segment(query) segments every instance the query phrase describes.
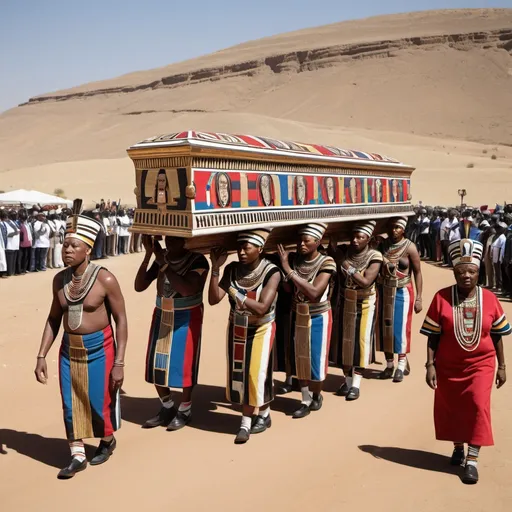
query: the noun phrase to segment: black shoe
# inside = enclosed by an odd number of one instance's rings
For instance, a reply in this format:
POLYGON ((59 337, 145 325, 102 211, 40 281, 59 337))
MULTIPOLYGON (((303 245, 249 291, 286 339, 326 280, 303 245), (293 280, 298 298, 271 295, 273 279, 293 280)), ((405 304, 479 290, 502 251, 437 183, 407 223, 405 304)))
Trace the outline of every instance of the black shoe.
POLYGON ((450 465, 455 466, 461 466, 465 459, 464 449, 454 449, 450 461, 450 465))
POLYGON ((243 428, 241 428, 238 433, 234 441, 235 444, 244 444, 248 441, 250 437, 250 433, 247 429, 243 428))
POLYGON ((141 427, 146 429, 151 428, 162 426, 167 426, 173 419, 177 415, 177 411, 174 406, 169 408, 162 407, 159 412, 156 416, 146 421, 141 427))
POLYGON ((394 372, 393 381, 395 383, 399 383, 403 381, 404 377, 404 373, 402 370, 398 369, 394 372))
POLYGON ((113 453, 116 447, 116 441, 114 437, 111 442, 106 442, 102 439, 96 451, 94 456, 90 462, 91 465, 99 465, 105 463, 110 457, 113 453))
POLYGON ((250 433, 252 434, 256 434, 264 432, 266 429, 271 427, 272 423, 271 419, 270 414, 268 416, 264 418, 264 417, 260 415, 256 416, 251 427, 251 429, 250 433))
POLYGON ((464 474, 462 479, 463 483, 470 485, 475 484, 477 483, 479 479, 478 470, 476 466, 466 464, 465 467, 464 474))
POLYGON ((385 369, 381 372, 380 373, 378 378, 381 380, 385 380, 390 379, 393 377, 394 369, 394 367, 389 368, 388 366, 386 369, 385 369))
POLYGON ((284 395, 289 393, 292 392, 292 386, 293 385, 284 383, 284 384, 277 386, 276 385, 275 392, 278 395, 284 395))
POLYGON ((310 408, 309 406, 305 404, 301 404, 301 407, 293 413, 292 418, 297 419, 303 418, 309 415, 310 413, 310 408))
POLYGON ((187 425, 191 420, 191 411, 187 415, 179 410, 176 415, 171 422, 167 425, 167 431, 176 431, 181 429, 187 425))
POLYGON ((82 471, 86 469, 87 465, 87 460, 85 459, 81 462, 75 457, 73 457, 71 463, 65 468, 60 471, 57 476, 58 479, 69 479, 75 476, 75 474, 82 471))
POLYGON ((359 388, 351 387, 347 395, 346 396, 346 401, 353 401, 358 399, 360 395, 360 391, 359 388))
POLYGON ((336 395, 339 396, 345 397, 348 395, 349 389, 347 384, 346 382, 336 391, 336 395))
POLYGON ((317 411, 321 409, 323 402, 323 397, 320 393, 315 399, 315 395, 313 395, 313 400, 309 407, 310 411, 317 411))

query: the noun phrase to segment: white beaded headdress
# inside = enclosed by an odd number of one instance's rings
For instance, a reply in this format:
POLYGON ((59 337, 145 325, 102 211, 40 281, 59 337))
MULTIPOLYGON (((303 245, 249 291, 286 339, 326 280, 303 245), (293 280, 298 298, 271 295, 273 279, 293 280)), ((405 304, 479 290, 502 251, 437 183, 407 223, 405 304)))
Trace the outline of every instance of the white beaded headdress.
POLYGON ((463 239, 461 240, 452 242, 449 247, 449 253, 454 267, 463 264, 472 264, 478 266, 480 266, 483 253, 483 246, 480 242, 469 239, 463 239))

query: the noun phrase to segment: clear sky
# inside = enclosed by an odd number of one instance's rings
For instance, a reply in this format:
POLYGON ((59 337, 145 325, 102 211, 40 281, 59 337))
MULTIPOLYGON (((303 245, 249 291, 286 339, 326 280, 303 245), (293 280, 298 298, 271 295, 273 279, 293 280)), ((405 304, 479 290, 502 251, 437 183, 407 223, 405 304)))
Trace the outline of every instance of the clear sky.
POLYGON ((354 0, 260 0, 247 2, 238 0, 0 0, 0 112, 27 100, 31 96, 117 76, 129 72, 162 66, 212 52, 243 42, 284 32, 346 20, 383 14, 432 9, 490 7, 512 7, 512 0, 354 0))

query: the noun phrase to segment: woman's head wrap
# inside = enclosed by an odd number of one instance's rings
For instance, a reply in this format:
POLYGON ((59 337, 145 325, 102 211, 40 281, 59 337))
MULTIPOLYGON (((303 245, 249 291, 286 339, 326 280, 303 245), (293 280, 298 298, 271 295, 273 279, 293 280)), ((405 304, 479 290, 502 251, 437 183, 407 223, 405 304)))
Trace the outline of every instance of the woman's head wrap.
POLYGON ((270 229, 259 228, 261 229, 248 230, 238 233, 237 238, 238 243, 250 243, 258 247, 263 247, 270 233, 270 229))
POLYGON ((308 235, 318 240, 322 240, 323 237, 327 228, 327 224, 319 223, 310 223, 300 227, 299 231, 299 235, 308 235))
POLYGON ((372 221, 366 221, 360 222, 355 225, 352 230, 352 232, 360 232, 365 234, 370 238, 371 238, 375 229, 376 225, 376 221, 370 220, 372 221))

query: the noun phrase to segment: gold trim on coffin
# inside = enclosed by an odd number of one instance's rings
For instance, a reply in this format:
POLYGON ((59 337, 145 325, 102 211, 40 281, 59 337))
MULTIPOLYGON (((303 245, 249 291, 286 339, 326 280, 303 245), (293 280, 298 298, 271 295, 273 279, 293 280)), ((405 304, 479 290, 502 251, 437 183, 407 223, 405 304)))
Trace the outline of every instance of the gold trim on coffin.
POLYGON ((158 234, 189 237, 201 234, 202 229, 209 231, 213 228, 223 228, 230 227, 237 230, 253 225, 270 224, 277 226, 291 222, 307 222, 308 220, 335 219, 350 221, 360 217, 382 214, 410 214, 412 209, 409 203, 397 205, 365 206, 356 207, 340 206, 331 208, 291 209, 285 209, 266 211, 261 209, 247 212, 228 212, 216 211, 202 214, 182 213, 172 213, 162 214, 152 210, 136 210, 131 231, 138 233, 158 234))
POLYGON ((313 158, 263 153, 254 153, 232 149, 228 150, 186 145, 184 146, 140 148, 127 150, 128 155, 134 162, 137 169, 145 169, 158 168, 158 160, 167 158, 184 157, 193 157, 194 161, 211 158, 215 161, 219 160, 241 162, 261 162, 267 165, 271 163, 295 165, 296 172, 310 172, 309 167, 315 172, 329 173, 326 169, 334 168, 334 173, 339 173, 342 168, 346 170, 355 169, 363 171, 365 175, 371 176, 375 175, 382 176, 398 177, 398 173, 408 178, 415 168, 406 165, 375 161, 351 162, 344 162, 313 158), (139 166, 143 162, 151 165, 139 166))

